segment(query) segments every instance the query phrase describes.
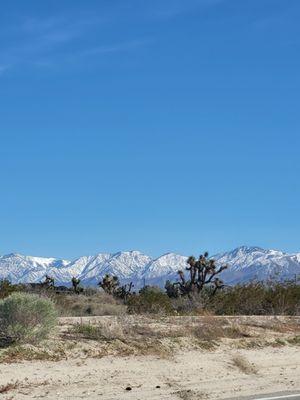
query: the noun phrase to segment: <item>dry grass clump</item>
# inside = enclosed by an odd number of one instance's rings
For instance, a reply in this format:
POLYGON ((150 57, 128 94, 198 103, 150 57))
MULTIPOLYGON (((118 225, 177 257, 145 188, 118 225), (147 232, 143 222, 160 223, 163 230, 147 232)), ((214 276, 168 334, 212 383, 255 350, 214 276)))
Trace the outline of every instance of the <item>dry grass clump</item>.
POLYGON ((118 354, 119 356, 140 355, 155 355, 162 358, 169 357, 172 353, 174 349, 174 343, 171 342, 176 335, 177 338, 177 332, 174 336, 169 334, 160 327, 157 329, 153 326, 148 325, 141 322, 137 323, 132 319, 123 317, 119 317, 115 320, 105 319, 95 324, 87 324, 81 323, 69 328, 65 337, 77 340, 84 339, 98 342, 97 345, 91 344, 88 354, 92 357, 101 357, 110 354, 118 354))
POLYGON ((111 296, 105 293, 98 292, 90 296, 82 295, 71 295, 61 294, 54 296, 54 300, 58 310, 59 314, 66 317, 71 316, 94 316, 117 315, 124 315, 126 312, 126 306, 122 303, 111 296))
POLYGON ((60 348, 56 348, 50 351, 44 348, 39 348, 31 346, 24 346, 13 346, 8 348, 1 352, 0 357, 0 363, 12 363, 22 361, 31 361, 35 360, 42 361, 58 361, 64 358, 66 358, 66 354, 64 350, 60 348))
POLYGON ((268 330, 280 333, 296 332, 299 331, 300 333, 300 325, 299 321, 294 319, 292 320, 288 319, 284 320, 277 316, 273 316, 275 317, 267 317, 264 319, 260 319, 249 321, 247 322, 247 326, 251 327, 252 328, 257 328, 263 330, 268 330))
POLYGON ((205 316, 195 325, 190 328, 190 333, 195 337, 202 340, 211 341, 222 339, 222 338, 237 339, 248 337, 251 336, 245 331, 242 326, 235 323, 231 323, 225 320, 218 319, 213 316, 205 316))
POLYGON ((81 338, 104 343, 111 342, 110 348, 114 347, 119 349, 120 343, 115 342, 122 342, 127 345, 127 350, 140 354, 147 348, 163 347, 169 351, 175 351, 180 348, 200 348, 208 350, 212 350, 221 344, 223 340, 230 340, 232 345, 236 346, 236 348, 257 348, 271 345, 276 346, 282 345, 283 341, 276 341, 276 337, 269 340, 265 338, 265 332, 251 330, 247 323, 238 323, 237 319, 220 318, 212 316, 194 317, 165 317, 155 318, 136 316, 121 316, 117 317, 104 317, 100 321, 96 319, 94 325, 92 318, 88 324, 81 323, 74 326, 70 327, 66 334, 68 338, 78 340, 81 338))
POLYGON ((203 392, 200 392, 189 389, 183 389, 175 392, 174 391, 174 395, 180 399, 185 400, 203 400, 208 398, 207 394, 203 392))
POLYGON ((296 335, 296 336, 289 338, 287 340, 288 343, 294 345, 300 345, 300 335, 296 335))
POLYGON ((246 374, 257 374, 258 372, 258 370, 256 366, 248 361, 244 356, 237 354, 232 359, 233 365, 239 369, 242 372, 246 374))
MULTIPOLYGON (((21 381, 15 380, 17 381, 12 381, 0 386, 0 395, 3 394, 7 394, 7 393, 16 389, 21 389, 30 390, 34 387, 45 386, 49 384, 49 381, 46 380, 38 382, 31 382, 21 381)), ((15 397, 11 396, 13 397, 6 398, 8 399, 12 399, 15 397)), ((25 393, 21 393, 27 395, 31 393, 25 393)))
POLYGON ((185 337, 189 336, 189 332, 182 324, 172 325, 168 320, 162 321, 148 317, 119 316, 117 317, 108 317, 101 320, 97 319, 96 323, 79 323, 69 329, 68 334, 80 336, 84 338, 98 341, 109 340, 126 340, 127 343, 129 340, 144 341, 148 339, 152 341, 185 337))
POLYGON ((80 323, 75 325, 69 332, 70 333, 81 337, 85 339, 96 340, 96 341, 100 340, 104 340, 109 341, 118 339, 119 340, 124 340, 125 336, 124 337, 124 332, 122 327, 117 321, 111 321, 106 320, 102 321, 99 321, 97 325, 88 324, 80 323))
POLYGON ((130 327, 130 332, 125 332, 128 334, 140 339, 147 338, 154 338, 158 339, 171 338, 176 338, 185 337, 187 336, 187 332, 184 328, 180 327, 177 327, 172 329, 166 330, 167 329, 162 329, 162 327, 154 327, 150 325, 142 324, 135 324, 130 327))
POLYGON ((10 382, 6 384, 0 386, 0 394, 4 394, 19 387, 19 382, 17 381, 15 382, 10 382))

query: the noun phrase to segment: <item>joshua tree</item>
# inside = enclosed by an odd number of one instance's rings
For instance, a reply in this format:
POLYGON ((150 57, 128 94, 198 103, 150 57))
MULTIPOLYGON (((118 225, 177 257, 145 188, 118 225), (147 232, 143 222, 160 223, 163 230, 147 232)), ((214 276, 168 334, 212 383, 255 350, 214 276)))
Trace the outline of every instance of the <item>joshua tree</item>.
POLYGON ((46 275, 45 278, 44 282, 41 283, 42 286, 47 288, 54 287, 54 278, 53 278, 48 275, 46 275))
POLYGON ((187 265, 186 270, 189 271, 190 279, 186 280, 185 276, 183 271, 178 271, 179 281, 174 283, 167 281, 165 287, 167 293, 169 297, 177 297, 186 295, 190 296, 194 293, 200 293, 203 289, 205 285, 214 287, 212 292, 213 296, 219 288, 220 289, 224 287, 223 281, 217 277, 221 272, 227 268, 227 264, 218 268, 216 267, 215 260, 208 258, 208 252, 206 252, 200 256, 198 260, 193 256, 190 256, 187 260, 187 265))
POLYGON ((114 297, 119 298, 126 302, 130 294, 133 287, 134 286, 132 282, 128 284, 121 286, 118 277, 107 274, 106 274, 102 280, 103 281, 100 281, 98 285, 107 293, 114 296, 114 297))
POLYGON ((75 277, 73 277, 72 280, 72 285, 75 293, 79 294, 79 293, 83 291, 83 288, 79 287, 80 281, 81 283, 80 279, 79 279, 75 277))
POLYGON ((103 279, 104 280, 100 281, 98 285, 107 293, 113 295, 118 287, 119 287, 119 280, 117 276, 113 276, 109 274, 106 274, 103 279))
POLYGON ((173 283, 169 280, 167 280, 165 286, 166 291, 167 295, 171 298, 176 298, 180 297, 181 293, 179 285, 179 283, 173 283))
POLYGON ((117 288, 114 293, 114 296, 121 299, 126 303, 127 300, 131 293, 131 291, 134 286, 132 282, 128 283, 130 284, 126 284, 117 288))

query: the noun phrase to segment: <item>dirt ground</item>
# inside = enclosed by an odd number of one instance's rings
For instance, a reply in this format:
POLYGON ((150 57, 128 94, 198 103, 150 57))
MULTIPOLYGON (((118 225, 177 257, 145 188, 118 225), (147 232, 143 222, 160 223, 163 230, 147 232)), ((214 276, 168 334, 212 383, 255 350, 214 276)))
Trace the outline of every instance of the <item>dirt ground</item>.
POLYGON ((129 317, 125 320, 107 317, 82 318, 65 318, 60 320, 60 328, 55 337, 44 345, 48 352, 43 353, 40 348, 30 348, 30 353, 20 349, 3 351, 0 366, 0 399, 111 399, 150 400, 161 399, 224 399, 257 393, 261 394, 300 389, 300 329, 299 318, 247 317, 222 318, 214 317, 175 317, 163 318, 129 317), (96 326, 100 323, 111 327, 109 331, 110 337, 91 338, 76 336, 72 329, 78 323, 96 326), (221 337, 220 327, 230 324, 231 328, 229 337, 221 337), (117 325, 126 323, 130 328, 127 332, 116 329, 117 325), (181 333, 196 328, 196 338, 181 333), (219 331, 218 337, 209 337, 212 333, 219 331), (205 326, 211 326, 212 330, 204 330, 205 326))

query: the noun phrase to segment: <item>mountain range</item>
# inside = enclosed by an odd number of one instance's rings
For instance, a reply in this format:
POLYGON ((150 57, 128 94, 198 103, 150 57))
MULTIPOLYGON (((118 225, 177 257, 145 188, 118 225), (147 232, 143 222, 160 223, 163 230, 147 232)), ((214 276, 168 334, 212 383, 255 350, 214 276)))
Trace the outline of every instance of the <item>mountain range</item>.
MULTIPOLYGON (((136 288, 140 287, 144 284, 164 286, 166 280, 177 280, 177 270, 185 270, 187 256, 171 253, 165 254, 155 259, 138 251, 126 251, 113 254, 107 253, 100 253, 93 256, 84 256, 71 261, 61 259, 27 256, 14 253, 0 256, 0 279, 7 279, 14 283, 30 283, 43 281, 46 274, 54 278, 56 285, 69 285, 73 276, 78 277, 84 286, 95 286, 106 273, 117 275, 122 283, 133 281, 136 288)), ((300 253, 289 254, 276 250, 266 250, 259 247, 252 247, 242 246, 231 251, 218 254, 212 257, 216 260, 217 265, 227 264, 229 268, 222 273, 222 278, 227 284, 244 283, 255 279, 263 281, 272 278, 280 280, 293 279, 300 274, 300 253)))

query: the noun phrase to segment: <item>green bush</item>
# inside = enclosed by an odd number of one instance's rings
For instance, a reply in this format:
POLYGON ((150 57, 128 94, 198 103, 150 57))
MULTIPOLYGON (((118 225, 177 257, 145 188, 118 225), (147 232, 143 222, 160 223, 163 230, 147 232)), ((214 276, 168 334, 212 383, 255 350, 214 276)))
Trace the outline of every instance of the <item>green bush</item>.
POLYGON ((40 297, 34 294, 20 293, 13 293, 8 297, 0 301, 0 337, 8 342, 29 343, 34 343, 46 338, 55 326, 56 324, 57 316, 54 304, 51 300, 40 297))
POLYGON ((127 305, 128 305, 128 312, 132 314, 145 314, 149 313, 160 314, 173 314, 174 312, 171 299, 164 293, 158 289, 154 287, 146 287, 141 290, 139 294, 133 295, 129 298, 127 305))

